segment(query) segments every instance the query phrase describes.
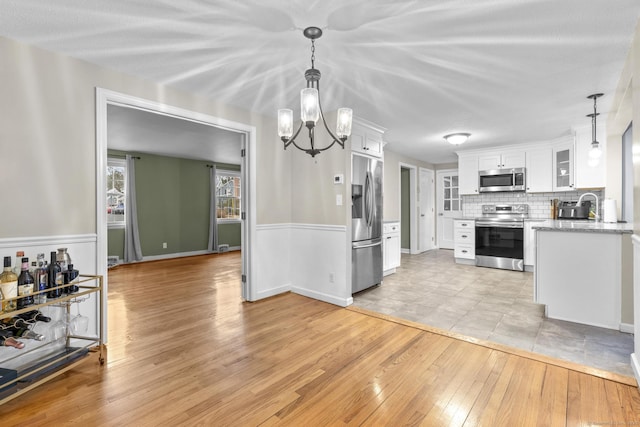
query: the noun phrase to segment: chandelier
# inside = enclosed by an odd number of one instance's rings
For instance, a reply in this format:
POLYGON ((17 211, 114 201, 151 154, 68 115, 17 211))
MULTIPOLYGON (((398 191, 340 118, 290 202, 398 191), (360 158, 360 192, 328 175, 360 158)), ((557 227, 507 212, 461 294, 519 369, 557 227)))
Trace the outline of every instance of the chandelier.
POLYGON ((596 106, 597 98, 603 96, 603 93, 598 93, 587 96, 588 99, 593 99, 593 113, 586 115, 592 119, 592 143, 591 148, 589 152, 589 158, 588 162, 589 166, 594 167, 598 165, 602 152, 596 137, 596 118, 599 114, 596 106))
POLYGON ((291 144, 313 157, 321 152, 327 150, 337 143, 343 148, 347 137, 351 134, 352 118, 352 110, 348 108, 338 108, 337 115, 336 135, 331 131, 326 123, 320 100, 319 85, 321 74, 314 66, 315 58, 315 40, 322 36, 322 30, 317 27, 309 27, 303 30, 304 36, 311 40, 311 68, 305 71, 306 87, 300 91, 301 111, 301 121, 297 131, 293 134, 293 111, 289 109, 278 109, 278 134, 284 144, 284 150, 291 144), (316 147, 315 132, 316 123, 320 119, 332 139, 331 143, 323 148, 316 147), (307 129, 310 142, 310 148, 304 148, 297 144, 296 140, 304 125, 307 129))

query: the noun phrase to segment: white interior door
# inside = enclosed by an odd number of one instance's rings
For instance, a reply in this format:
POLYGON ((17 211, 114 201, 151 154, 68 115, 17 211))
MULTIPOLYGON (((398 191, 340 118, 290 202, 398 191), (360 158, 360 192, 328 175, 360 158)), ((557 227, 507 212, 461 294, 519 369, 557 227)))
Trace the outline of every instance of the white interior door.
POLYGON ((419 173, 419 234, 419 251, 422 252, 436 248, 435 235, 435 184, 434 173, 432 170, 420 168, 419 173))
POLYGON ((461 200, 459 190, 458 170, 444 170, 437 172, 437 192, 437 227, 438 247, 442 249, 454 249, 454 231, 453 220, 458 217, 461 217, 461 200))

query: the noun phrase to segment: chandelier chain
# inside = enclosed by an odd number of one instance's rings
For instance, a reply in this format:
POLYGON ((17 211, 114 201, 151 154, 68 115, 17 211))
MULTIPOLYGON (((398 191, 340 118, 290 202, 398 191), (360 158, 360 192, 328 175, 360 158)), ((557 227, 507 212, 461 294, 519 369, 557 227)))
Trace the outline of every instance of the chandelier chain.
POLYGON ((315 40, 312 39, 311 42, 311 68, 316 68, 314 67, 315 57, 315 40))

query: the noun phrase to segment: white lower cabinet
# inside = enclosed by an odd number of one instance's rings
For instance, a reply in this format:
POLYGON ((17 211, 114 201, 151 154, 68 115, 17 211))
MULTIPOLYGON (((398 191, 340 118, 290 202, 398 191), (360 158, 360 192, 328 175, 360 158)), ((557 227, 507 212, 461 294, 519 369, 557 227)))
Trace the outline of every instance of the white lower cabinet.
POLYGON ((392 223, 387 223, 383 225, 383 275, 388 275, 394 273, 396 268, 400 266, 401 262, 400 231, 400 222, 394 222, 392 223))
POLYGON ((454 256, 457 263, 475 264, 475 224, 474 220, 462 220, 458 219, 454 221, 454 256))
POLYGON ((549 225, 550 220, 540 219, 530 219, 525 221, 524 226, 524 259, 525 271, 533 271, 533 267, 535 266, 536 243, 535 234, 533 227, 539 227, 549 225))

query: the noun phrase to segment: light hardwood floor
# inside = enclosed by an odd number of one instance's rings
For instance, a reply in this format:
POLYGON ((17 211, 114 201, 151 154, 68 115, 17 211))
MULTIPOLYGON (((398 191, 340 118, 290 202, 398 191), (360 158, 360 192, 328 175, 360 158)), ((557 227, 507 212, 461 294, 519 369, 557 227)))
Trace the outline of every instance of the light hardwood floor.
POLYGON ((519 353, 441 334, 423 327, 355 309, 345 309, 289 293, 254 303, 241 303, 239 278, 240 258, 236 252, 215 256, 204 256, 119 267, 109 273, 109 338, 107 363, 101 367, 94 354, 75 369, 0 408, 0 425, 55 426, 59 425, 118 426, 231 425, 235 426, 272 425, 319 426, 330 425, 523 426, 640 425, 640 395, 636 387, 584 373, 579 368, 538 361, 523 352, 519 353))

